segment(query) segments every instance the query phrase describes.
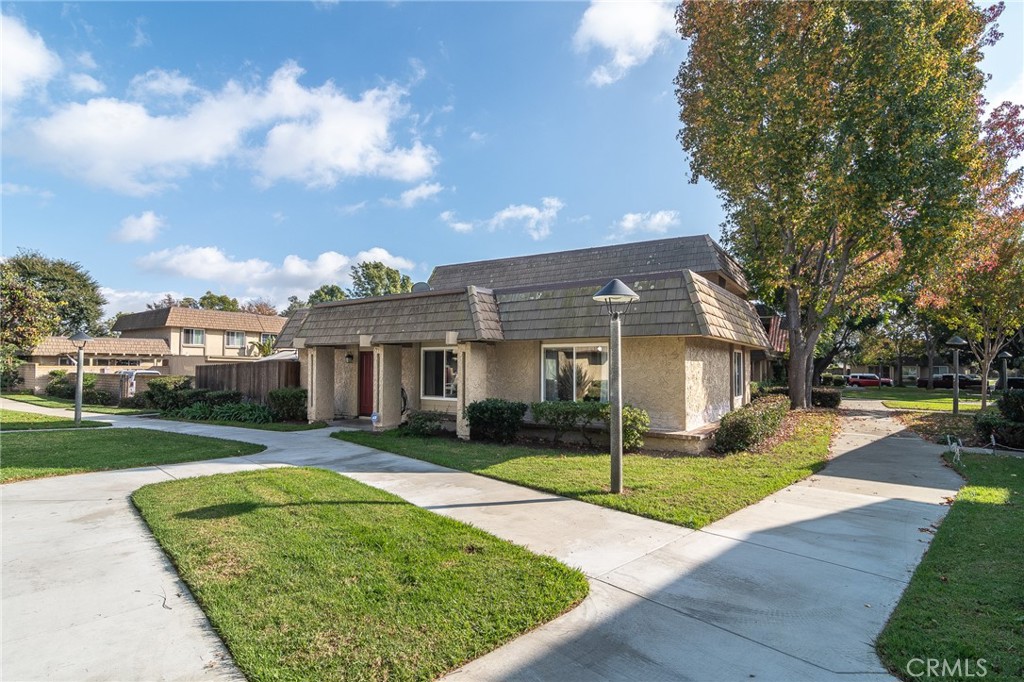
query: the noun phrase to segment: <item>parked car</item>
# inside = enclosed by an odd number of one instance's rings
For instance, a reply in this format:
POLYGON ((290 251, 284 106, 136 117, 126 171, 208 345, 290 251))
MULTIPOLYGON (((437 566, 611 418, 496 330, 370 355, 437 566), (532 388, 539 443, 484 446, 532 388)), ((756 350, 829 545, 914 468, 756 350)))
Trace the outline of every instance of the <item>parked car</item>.
POLYGON ((873 386, 878 387, 881 383, 881 379, 875 374, 870 374, 857 373, 848 375, 847 380, 848 386, 868 387, 873 386))
POLYGON ((889 387, 893 386, 893 380, 887 377, 883 377, 879 379, 882 386, 889 386, 889 387))
MULTIPOLYGON (((973 379, 968 375, 959 374, 959 385, 961 389, 980 389, 982 385, 980 377, 973 379)), ((953 381, 954 375, 952 373, 935 376, 933 382, 933 388, 942 388, 949 389, 953 388, 953 381)), ((918 388, 928 388, 928 378, 919 378, 917 384, 918 388)))

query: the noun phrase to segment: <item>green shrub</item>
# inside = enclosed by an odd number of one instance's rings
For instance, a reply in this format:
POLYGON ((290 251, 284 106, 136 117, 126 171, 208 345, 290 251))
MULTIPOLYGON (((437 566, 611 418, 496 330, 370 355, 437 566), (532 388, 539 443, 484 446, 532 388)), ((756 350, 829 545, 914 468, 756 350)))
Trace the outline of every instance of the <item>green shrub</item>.
POLYGON ((1024 389, 1014 389, 1005 392, 1000 398, 997 403, 999 410, 1006 419, 1015 422, 1020 422, 1024 423, 1024 389))
MULTIPOLYGON (((54 397, 74 400, 76 392, 76 375, 70 375, 64 370, 55 370, 49 373, 51 378, 44 390, 47 395, 54 397)), ((94 392, 98 378, 96 374, 83 373, 82 377, 83 385, 83 403, 96 404, 106 404, 94 402, 97 397, 94 392)))
POLYGON ((116 405, 117 399, 111 392, 104 390, 91 388, 89 389, 83 389, 83 395, 82 400, 83 404, 96 405, 116 405))
POLYGON ((163 411, 179 409, 187 405, 180 404, 178 392, 191 389, 192 385, 192 378, 187 376, 156 376, 148 382, 148 387, 146 392, 148 399, 154 407, 163 411))
POLYGON ((275 420, 282 421, 307 421, 307 393, 306 389, 289 387, 276 389, 269 392, 267 398, 268 406, 274 416, 275 420))
POLYGON ((209 420, 213 418, 213 411, 214 407, 208 403, 196 403, 189 406, 174 411, 173 413, 176 418, 191 420, 209 420))
POLYGON ((1024 422, 1011 421, 998 412, 986 411, 975 414, 974 421, 975 432, 987 443, 994 437, 998 444, 1013 448, 1024 448, 1024 422))
POLYGON ((444 417, 443 413, 432 411, 412 411, 407 416, 407 421, 401 425, 400 430, 401 435, 408 436, 434 436, 440 434, 443 430, 442 422, 444 417))
POLYGON ((471 438, 493 440, 502 443, 510 443, 514 441, 522 425, 525 413, 528 408, 526 403, 510 401, 499 399, 487 399, 472 403, 465 408, 465 415, 469 422, 471 431, 471 438))
POLYGON ((24 360, 17 356, 18 349, 12 344, 6 344, 0 347, 0 389, 4 392, 11 392, 24 382, 19 372, 19 367, 24 364, 24 360))
POLYGON ((789 409, 788 398, 780 395, 767 395, 741 408, 728 413, 722 417, 716 436, 715 449, 721 452, 730 452, 748 450, 776 433, 789 409))
POLYGON ((830 374, 822 374, 820 378, 820 384, 823 386, 829 386, 833 385, 834 375, 830 374))
MULTIPOLYGON (((623 451, 628 452, 636 452, 644 446, 644 438, 650 427, 650 416, 645 410, 629 405, 624 405, 622 412, 622 431, 623 451)), ((606 410, 606 423, 610 421, 610 410, 606 410)))
POLYGON ((270 423, 274 421, 273 414, 269 408, 257 403, 231 403, 212 406, 212 419, 216 420, 245 422, 252 423, 270 423))
POLYGON ((845 387, 847 384, 847 378, 843 375, 834 375, 833 378, 832 385, 835 387, 845 387))
POLYGON ((213 405, 217 405, 242 402, 244 398, 243 394, 239 391, 235 390, 210 390, 201 401, 213 405))
POLYGON ((817 407, 832 408, 839 408, 842 399, 842 395, 841 391, 834 388, 820 388, 816 387, 812 389, 812 405, 817 407))
POLYGON ((145 392, 143 392, 130 397, 122 398, 120 402, 120 407, 129 408, 143 409, 152 408, 153 406, 150 402, 148 397, 145 392))
POLYGON ((565 433, 572 431, 578 431, 588 444, 593 444, 586 428, 595 422, 607 420, 608 404, 594 401, 547 401, 534 403, 530 406, 533 417, 536 422, 548 426, 554 432, 552 444, 557 444, 565 433))

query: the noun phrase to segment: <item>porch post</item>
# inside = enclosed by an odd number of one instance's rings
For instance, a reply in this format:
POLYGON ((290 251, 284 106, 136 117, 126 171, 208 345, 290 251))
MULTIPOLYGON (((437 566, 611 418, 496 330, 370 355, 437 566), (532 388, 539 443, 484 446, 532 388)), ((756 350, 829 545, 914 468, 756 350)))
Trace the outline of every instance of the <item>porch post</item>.
POLYGON ((334 347, 318 347, 309 348, 310 367, 309 396, 310 408, 308 418, 312 421, 322 420, 329 421, 334 420, 334 347))
POLYGON ((401 422, 401 388, 402 384, 401 361, 401 347, 396 345, 379 345, 374 348, 375 359, 374 394, 374 410, 378 415, 377 427, 383 429, 396 428, 401 422))
POLYGON ((478 343, 459 343, 457 349, 459 367, 456 424, 456 434, 461 439, 466 440, 470 439, 470 425, 465 416, 465 407, 471 403, 491 397, 488 391, 488 346, 478 343))

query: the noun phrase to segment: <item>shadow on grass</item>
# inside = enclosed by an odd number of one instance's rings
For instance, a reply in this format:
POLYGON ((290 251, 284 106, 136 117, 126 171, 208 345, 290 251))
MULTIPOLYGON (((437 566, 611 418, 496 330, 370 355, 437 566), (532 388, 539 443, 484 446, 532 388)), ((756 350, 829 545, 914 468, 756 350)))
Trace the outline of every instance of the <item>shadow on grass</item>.
POLYGON ((177 513, 174 517, 195 520, 211 520, 243 515, 261 509, 272 509, 292 507, 315 506, 360 505, 406 505, 407 503, 396 501, 364 500, 342 500, 322 501, 312 500, 312 501, 276 504, 249 502, 229 503, 214 505, 177 513))

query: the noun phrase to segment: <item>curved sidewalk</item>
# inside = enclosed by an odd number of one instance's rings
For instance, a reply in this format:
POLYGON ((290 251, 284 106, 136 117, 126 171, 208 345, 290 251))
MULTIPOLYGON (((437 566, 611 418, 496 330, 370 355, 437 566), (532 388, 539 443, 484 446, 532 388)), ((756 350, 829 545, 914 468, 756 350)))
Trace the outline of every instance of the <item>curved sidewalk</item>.
POLYGON ((3 679, 233 679, 239 673, 132 507, 127 495, 147 482, 266 466, 307 465, 332 469, 581 568, 591 580, 592 593, 579 608, 450 674, 453 679, 744 680, 890 679, 874 655, 873 641, 898 600, 932 535, 919 531, 939 522, 962 481, 938 460, 939 449, 906 432, 880 408, 866 403, 846 416, 828 468, 698 532, 331 439, 328 430, 280 433, 96 414, 117 427, 136 426, 264 443, 267 451, 246 457, 30 481, 3 485, 3 679))

